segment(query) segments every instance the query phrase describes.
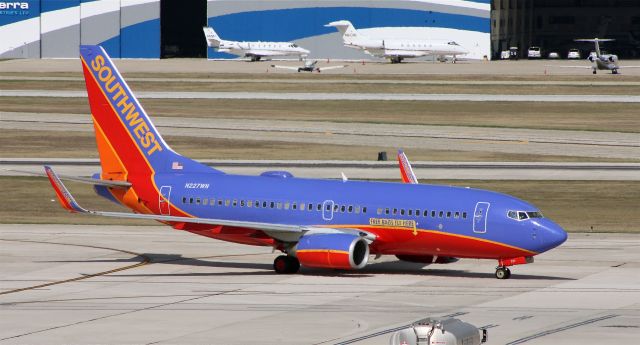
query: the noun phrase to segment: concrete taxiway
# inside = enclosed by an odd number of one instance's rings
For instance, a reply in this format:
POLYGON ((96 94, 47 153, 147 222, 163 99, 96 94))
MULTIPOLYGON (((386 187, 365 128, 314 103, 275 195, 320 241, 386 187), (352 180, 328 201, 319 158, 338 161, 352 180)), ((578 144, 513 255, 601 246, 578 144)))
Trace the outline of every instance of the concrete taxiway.
POLYGON ((552 251, 538 256, 534 264, 514 267, 511 280, 498 280, 493 277, 494 261, 464 260, 454 264, 422 267, 383 257, 358 272, 342 272, 305 269, 298 275, 275 275, 270 268, 275 254, 268 248, 244 246, 206 239, 165 227, 82 226, 30 225, 0 225, 0 342, 7 344, 135 343, 176 344, 385 344, 391 335, 386 331, 425 317, 450 315, 489 329, 489 344, 601 344, 604 338, 608 344, 634 344, 640 337, 640 236, 616 234, 571 234, 567 243, 552 251))
MULTIPOLYGON (((636 133, 501 128, 477 127, 358 123, 345 123, 325 121, 308 121, 206 118, 174 117, 163 117, 157 116, 152 119, 163 135, 171 135, 185 137, 217 138, 300 143, 371 146, 378 146, 382 138, 388 146, 403 148, 428 148, 438 150, 482 151, 524 154, 575 156, 599 158, 640 159, 640 142, 636 133)), ((83 114, 56 114, 4 112, 0 118, 0 129, 15 130, 81 131, 93 131, 90 117, 83 114)))
MULTIPOLYGON (((628 181, 640 181, 640 163, 563 163, 511 162, 433 162, 413 161, 412 166, 419 179, 425 181, 441 179, 488 180, 537 180, 628 181)), ((208 165, 235 174, 258 175, 264 171, 285 170, 298 177, 340 179, 343 172, 350 179, 399 179, 398 163, 394 160, 384 162, 368 161, 302 161, 268 160, 254 161, 232 160, 198 160, 208 165)), ((88 177, 101 170, 98 159, 12 158, 0 158, 0 176, 29 176, 35 174, 42 175, 44 165, 52 165, 59 174, 88 177)))
MULTIPOLYGON (((136 97, 143 99, 234 99, 291 100, 324 100, 375 101, 444 101, 467 102, 568 102, 601 103, 602 98, 592 95, 569 95, 501 94, 421 94, 399 93, 330 93, 316 92, 312 93, 302 92, 219 92, 209 91, 205 92, 191 91, 142 91, 136 93, 136 97)), ((45 97, 68 98, 87 98, 86 91, 42 90, 0 90, 0 97, 45 97)), ((640 95, 606 95, 608 103, 640 103, 640 95)))

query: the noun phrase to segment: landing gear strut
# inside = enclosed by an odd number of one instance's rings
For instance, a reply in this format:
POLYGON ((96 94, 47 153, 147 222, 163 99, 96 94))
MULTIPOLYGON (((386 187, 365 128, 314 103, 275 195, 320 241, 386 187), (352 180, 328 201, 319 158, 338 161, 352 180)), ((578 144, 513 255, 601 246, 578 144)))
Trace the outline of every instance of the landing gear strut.
POLYGON ((495 275, 497 279, 509 279, 511 275, 509 268, 505 267, 497 267, 496 270, 495 275))
POLYGON ((284 255, 280 255, 274 260, 273 267, 275 272, 279 274, 289 274, 298 273, 300 266, 300 262, 296 257, 284 255))

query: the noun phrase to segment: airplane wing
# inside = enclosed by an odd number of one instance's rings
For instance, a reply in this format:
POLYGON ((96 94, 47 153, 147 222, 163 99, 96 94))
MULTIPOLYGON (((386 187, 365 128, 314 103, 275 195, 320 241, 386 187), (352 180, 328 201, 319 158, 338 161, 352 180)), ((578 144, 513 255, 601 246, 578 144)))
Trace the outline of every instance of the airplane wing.
MULTIPOLYGON (((245 55, 254 56, 261 56, 259 57, 268 56, 276 56, 287 55, 285 54, 284 54, 280 51, 260 50, 249 50, 245 52, 245 55)), ((291 54, 294 55, 293 51, 291 54)))
POLYGON ((640 68, 640 66, 619 66, 618 69, 625 69, 640 68))
POLYGON ((274 68, 285 69, 297 71, 299 67, 289 66, 276 65, 272 65, 270 66, 274 68))
POLYGON ((545 67, 565 68, 569 68, 586 69, 593 69, 593 66, 590 65, 588 66, 567 65, 560 65, 562 66, 554 65, 545 65, 545 67))
POLYGON ((328 70, 337 69, 348 67, 348 65, 339 65, 335 66, 330 66, 318 68, 316 69, 321 72, 324 71, 328 70))
POLYGON ((370 242, 374 241, 376 237, 374 234, 357 229, 345 228, 316 227, 310 226, 283 224, 219 219, 207 218, 173 216, 149 214, 141 214, 121 212, 111 212, 88 210, 77 203, 72 195, 51 167, 45 165, 44 169, 62 207, 73 213, 81 213, 91 215, 109 217, 135 219, 146 219, 166 222, 185 223, 205 224, 238 227, 266 231, 264 232, 297 233, 301 235, 308 233, 352 233, 363 237, 370 242))
POLYGON ((419 183, 412 169, 410 162, 405 154, 402 150, 398 150, 398 159, 401 176, 404 183, 413 184, 417 184, 419 183))
POLYGON ((391 56, 412 57, 419 57, 427 55, 431 54, 430 53, 426 51, 417 51, 401 50, 397 50, 387 49, 383 52, 385 56, 391 56))

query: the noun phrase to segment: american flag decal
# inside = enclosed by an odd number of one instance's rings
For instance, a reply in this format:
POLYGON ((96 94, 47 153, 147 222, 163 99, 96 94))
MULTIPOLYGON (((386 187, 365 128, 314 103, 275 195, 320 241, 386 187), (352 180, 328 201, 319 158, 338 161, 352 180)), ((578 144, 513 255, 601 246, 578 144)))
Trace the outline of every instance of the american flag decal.
POLYGON ((183 168, 183 164, 182 166, 179 162, 175 162, 175 160, 172 164, 172 169, 175 170, 182 170, 183 168))

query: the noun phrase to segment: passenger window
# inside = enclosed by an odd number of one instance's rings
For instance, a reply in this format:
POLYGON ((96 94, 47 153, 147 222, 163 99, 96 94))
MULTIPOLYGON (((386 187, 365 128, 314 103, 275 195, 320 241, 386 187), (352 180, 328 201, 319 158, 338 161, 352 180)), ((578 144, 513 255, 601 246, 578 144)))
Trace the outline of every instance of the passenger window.
POLYGON ((331 209, 331 205, 327 203, 326 206, 326 211, 330 211, 331 209))
POLYGON ((270 208, 273 208, 271 209, 275 208, 275 202, 271 201, 273 202, 270 202, 270 208))
MULTIPOLYGON (((262 206, 263 208, 267 208, 267 202, 265 201, 263 201, 262 206)), ((273 204, 272 207, 270 208, 273 208, 273 204)))
POLYGON ((290 203, 288 202, 287 201, 284 205, 284 209, 287 210, 289 210, 290 206, 290 203))
POLYGON ((191 196, 189 199, 189 203, 192 204, 193 204, 194 200, 191 196))
POLYGON ((225 206, 227 206, 227 208, 230 204, 230 200, 229 199, 225 199, 225 206))
POLYGON ((400 209, 400 214, 403 215, 405 214, 405 210, 404 209, 400 209))
POLYGON ((408 210, 408 215, 411 216, 413 215, 413 210, 411 209, 408 210))
POLYGON ((251 208, 253 206, 253 202, 254 201, 250 200, 248 201, 247 202, 247 207, 251 208))
POLYGON ((420 212, 421 213, 419 209, 416 209, 415 212, 415 216, 420 216, 420 212))
POLYGON ((220 198, 218 201, 218 206, 222 206, 223 202, 222 198, 221 200, 220 198))
POLYGON ((186 197, 183 197, 182 199, 182 203, 185 204, 186 202, 186 197))
POLYGON ((467 218, 467 214, 468 213, 464 212, 462 214, 463 219, 466 219, 467 218))
MULTIPOLYGON (((291 205, 292 209, 295 210, 297 209, 297 203, 295 202, 294 201, 291 205)), ((305 204, 301 204, 301 206, 303 205, 305 204)))
POLYGON ((343 204, 340 209, 341 211, 339 212, 344 213, 346 209, 346 208, 345 204, 344 206, 343 204))
POLYGON ((450 218, 451 217, 451 213, 449 210, 446 214, 446 218, 450 218))
POLYGON ((428 217, 428 212, 429 214, 428 210, 424 210, 423 213, 423 217, 428 217))
POLYGON ((334 210, 332 211, 337 212, 338 212, 339 208, 339 205, 338 204, 334 204, 334 210))
MULTIPOLYGON (((317 211, 321 211, 322 210, 321 205, 322 204, 317 204, 317 211)), ((327 208, 327 210, 330 210, 330 208, 327 208)))
POLYGON ((215 198, 211 198, 210 200, 210 204, 211 206, 215 206, 215 198))
POLYGON ((354 206, 350 205, 348 207, 348 212, 351 213, 353 212, 353 207, 354 206))
POLYGON ((385 214, 388 215, 389 215, 390 211, 389 208, 386 208, 385 210, 385 214))
POLYGON ((358 214, 359 214, 361 209, 360 206, 356 206, 355 209, 355 213, 358 214))
POLYGON ((443 218, 444 212, 443 211, 439 211, 439 218, 443 218))
POLYGON ((277 209, 282 209, 282 204, 283 203, 279 202, 277 204, 277 209))
POLYGON ((235 199, 233 199, 232 204, 233 207, 236 207, 237 205, 237 200, 235 199))
POLYGON ((203 205, 207 205, 208 203, 208 199, 207 198, 203 198, 202 203, 203 205))
POLYGON ((393 215, 397 215, 398 211, 398 209, 394 208, 393 211, 393 215))
POLYGON ((382 214, 382 208, 378 208, 377 210, 377 214, 380 215, 382 214))
POLYGON ((240 200, 240 207, 244 207, 245 205, 245 201, 244 200, 240 200))
POLYGON ((431 212, 431 217, 434 218, 436 217, 436 212, 437 211, 433 210, 431 212))
POLYGON ((363 207, 362 209, 362 213, 366 213, 367 211, 367 207, 363 207))
POLYGON ((458 219, 460 216, 460 212, 455 212, 454 218, 458 219))
POLYGON ((200 203, 200 198, 196 198, 196 204, 199 205, 200 203))

